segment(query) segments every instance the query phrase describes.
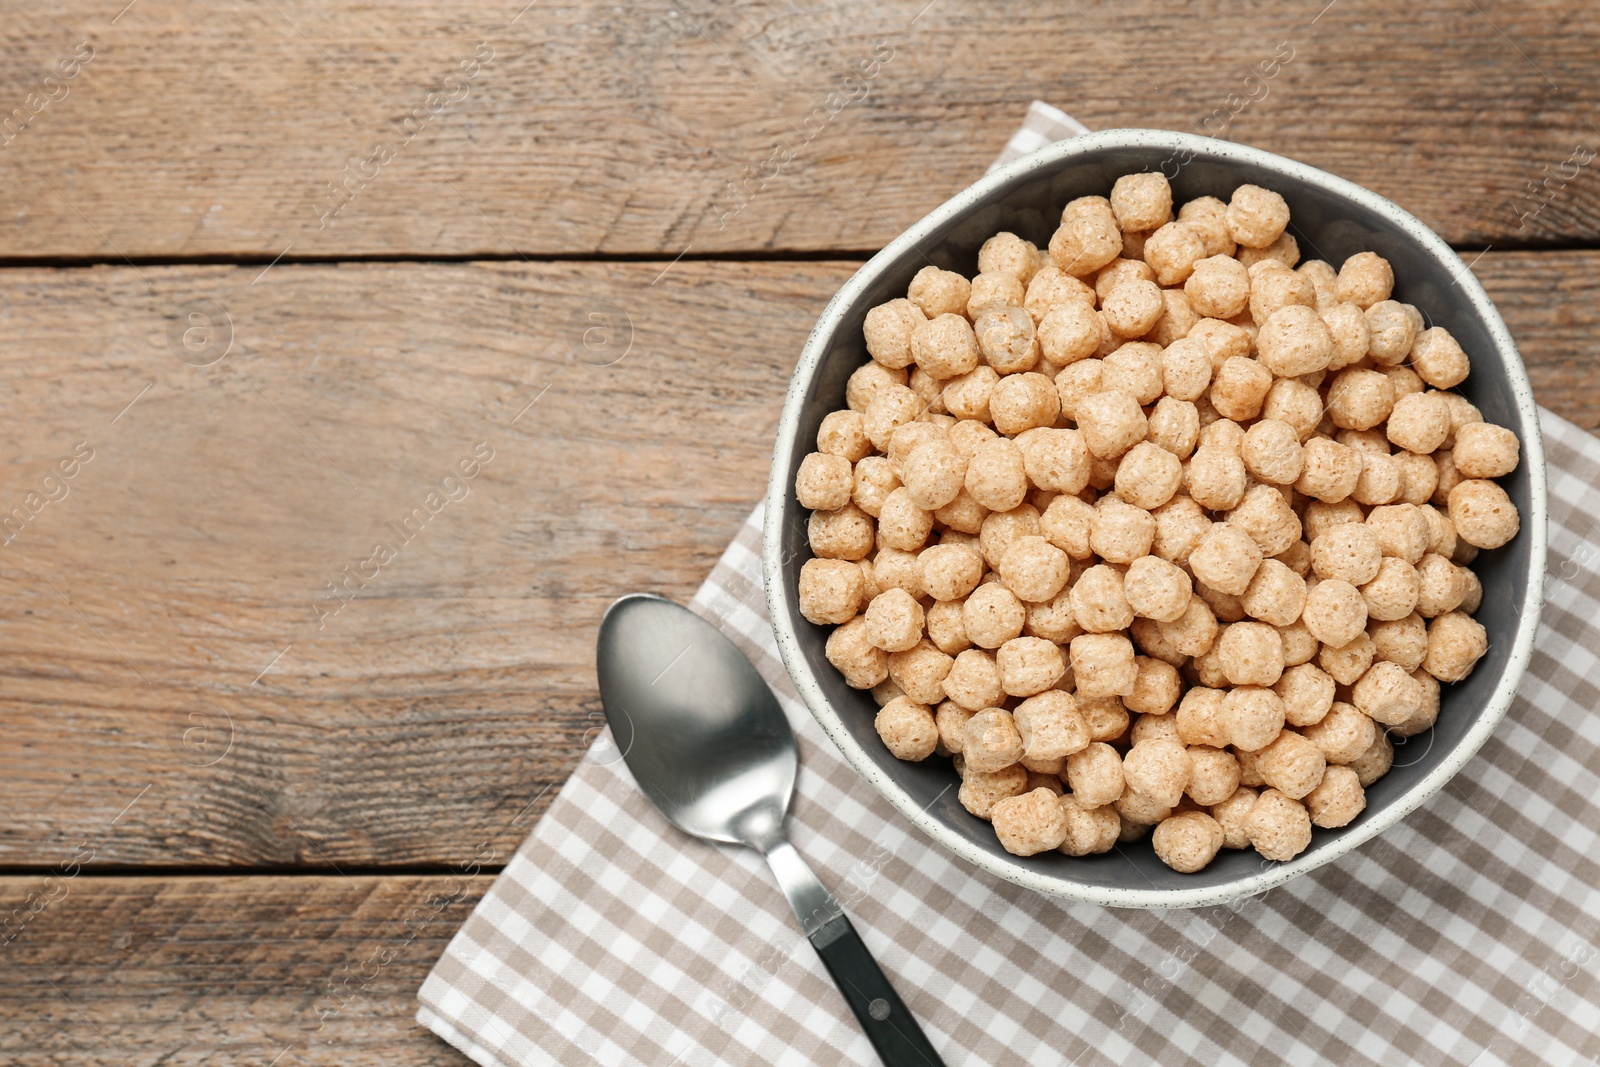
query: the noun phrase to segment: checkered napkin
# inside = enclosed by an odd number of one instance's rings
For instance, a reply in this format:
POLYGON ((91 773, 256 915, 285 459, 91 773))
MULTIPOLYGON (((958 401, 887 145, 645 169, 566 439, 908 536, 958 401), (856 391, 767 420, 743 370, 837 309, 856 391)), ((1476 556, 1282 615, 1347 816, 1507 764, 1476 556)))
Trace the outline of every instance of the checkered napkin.
MULTIPOLYGON (((1336 861, 1243 904, 1174 912, 1112 910, 1039 896, 963 864, 918 835, 850 768, 803 707, 785 674, 770 632, 761 586, 759 509, 729 547, 691 605, 739 643, 777 693, 799 737, 801 768, 789 825, 794 842, 845 905, 867 944, 949 1064, 1452 1064, 1464 1067, 1595 1062, 1600 1050, 1600 717, 1600 441, 1550 412, 1541 412, 1551 492, 1548 598, 1529 673, 1504 724, 1447 788, 1388 832, 1336 861)), ((640 793, 614 747, 597 743, 450 945, 420 991, 419 1021, 484 1066, 564 1065, 875 1064, 875 1055, 754 851, 708 845, 673 829, 640 793)), ((1084 129, 1057 110, 1036 103, 1004 159, 1084 129)))

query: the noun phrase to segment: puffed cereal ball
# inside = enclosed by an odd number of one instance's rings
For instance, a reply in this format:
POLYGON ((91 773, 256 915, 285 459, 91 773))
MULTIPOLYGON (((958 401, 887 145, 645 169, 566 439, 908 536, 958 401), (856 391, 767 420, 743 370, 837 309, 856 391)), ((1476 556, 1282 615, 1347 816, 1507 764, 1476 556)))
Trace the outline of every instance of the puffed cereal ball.
MULTIPOLYGON (((1303 578, 1277 559, 1269 558, 1262 561, 1240 598, 1242 607, 1252 617, 1271 627, 1282 627, 1292 625, 1302 614, 1307 596, 1306 584, 1303 578)), ((1280 659, 1282 654, 1281 636, 1277 642, 1280 659)), ((1255 684, 1272 684, 1270 681, 1255 684)))
POLYGON ((1414 671, 1420 666, 1426 653, 1427 643, 1427 632, 1426 623, 1420 615, 1414 613, 1402 619, 1390 622, 1374 622, 1370 628, 1376 658, 1397 663, 1408 671, 1414 671))
POLYGON ((1077 622, 1087 633, 1108 633, 1126 629, 1132 622, 1134 612, 1126 598, 1122 573, 1113 567, 1101 564, 1090 568, 1083 573, 1072 587, 1069 595, 1077 622))
POLYGON ((1396 366, 1406 360, 1422 327, 1421 315, 1414 306, 1391 300, 1385 300, 1371 306, 1365 313, 1371 337, 1367 354, 1373 363, 1385 366, 1396 366))
POLYGON ((819 428, 817 439, 818 450, 823 453, 842 457, 853 465, 872 452, 872 443, 865 430, 864 416, 859 412, 846 409, 832 412, 825 416, 819 428))
POLYGON ((814 555, 821 558, 849 560, 861 560, 871 552, 874 542, 874 530, 871 518, 858 507, 847 505, 835 511, 813 511, 808 520, 808 541, 814 555))
POLYGON ((1442 444, 1450 428, 1449 408, 1439 394, 1422 392, 1406 395, 1397 400, 1386 424, 1386 435, 1393 444, 1410 452, 1422 454, 1431 453, 1442 444))
POLYGON ((1146 555, 1133 560, 1123 578, 1123 593, 1130 608, 1135 615, 1161 622, 1175 622, 1182 618, 1189 605, 1192 595, 1192 584, 1188 574, 1179 567, 1155 555, 1146 555))
POLYGON ((968 461, 945 439, 934 439, 917 445, 906 458, 902 465, 902 478, 907 495, 912 504, 926 511, 933 511, 948 504, 956 498, 963 486, 968 461))
POLYGON ((1421 331, 1417 335, 1409 356, 1410 364, 1422 379, 1436 389, 1452 389, 1468 376, 1470 366, 1468 358, 1455 338, 1445 328, 1436 326, 1421 331))
POLYGON ((1082 491, 1089 481, 1091 455, 1080 433, 1070 429, 1041 428, 1027 435, 1027 441, 1017 441, 1023 453, 1025 474, 1038 488, 1058 493, 1075 494, 1082 491))
POLYGON ((1113 215, 1090 211, 1065 218, 1051 237, 1049 251, 1053 264, 1065 273, 1079 278, 1092 274, 1119 256, 1122 250, 1122 236, 1113 215))
POLYGON ((899 687, 903 694, 917 703, 932 706, 945 699, 943 681, 953 665, 953 659, 926 639, 921 639, 911 650, 889 654, 889 680, 899 687))
POLYGON ((1119 696, 1132 692, 1137 675, 1133 646, 1128 638, 1120 633, 1086 633, 1072 639, 1070 646, 1070 661, 1078 694, 1082 697, 1100 697, 1119 696))
POLYGON ((1370 369, 1352 368, 1341 371, 1334 378, 1328 391, 1327 410, 1335 425, 1345 429, 1367 430, 1379 425, 1388 418, 1395 404, 1394 390, 1388 376, 1370 369))
POLYGON ((1467 589, 1462 570, 1443 556, 1429 551, 1415 568, 1418 576, 1418 595, 1414 606, 1417 613, 1425 618, 1432 618, 1455 610, 1460 604, 1466 593, 1467 589))
POLYGON ((1086 358, 1065 367, 1054 377, 1063 416, 1078 421, 1078 405, 1088 398, 1103 391, 1101 385, 1104 367, 1103 361, 1097 358, 1086 358))
POLYGON ((1200 236, 1193 227, 1181 221, 1174 221, 1158 227, 1146 241, 1144 249, 1145 260, 1154 269, 1157 283, 1164 287, 1179 286, 1189 277, 1195 263, 1206 256, 1205 246, 1200 236))
POLYGON ((1122 832, 1118 838, 1123 841, 1137 840, 1151 828, 1172 814, 1174 810, 1172 806, 1162 804, 1129 788, 1125 788, 1124 793, 1113 803, 1122 821, 1122 832))
POLYGON ((932 319, 944 314, 963 314, 970 296, 971 286, 967 279, 959 273, 948 271, 929 265, 918 271, 908 287, 908 298, 927 318, 932 319))
POLYGON ((1362 454, 1327 438, 1313 438, 1304 445, 1302 474, 1293 487, 1299 492, 1327 503, 1336 503, 1346 500, 1356 488, 1362 467, 1362 454))
POLYGON ((1303 461, 1302 449, 1298 432, 1289 423, 1269 418, 1262 418, 1252 425, 1246 433, 1240 455, 1249 473, 1262 481, 1283 485, 1291 485, 1300 477, 1303 461))
POLYGON ((1419 508, 1411 504, 1397 504, 1374 508, 1365 521, 1377 536, 1383 555, 1397 558, 1414 565, 1419 562, 1427 550, 1430 538, 1426 517, 1419 508))
POLYGON ((1022 739, 1026 759, 1044 761, 1067 757, 1084 749, 1092 742, 1088 726, 1073 697, 1059 690, 1047 689, 1021 702, 1014 711, 1014 722, 1022 739))
POLYGON ((1052 500, 1040 520, 1039 533, 1074 559, 1080 560, 1088 558, 1092 554, 1091 533, 1096 514, 1094 507, 1075 496, 1063 494, 1052 500))
POLYGON ((1019 537, 1042 535, 1042 526, 1038 511, 1030 505, 1023 504, 1009 511, 991 513, 984 518, 981 528, 977 547, 991 568, 998 568, 1006 552, 1019 537))
POLYGON ((1214 409, 1226 418, 1238 421, 1254 418, 1259 414, 1274 380, 1272 372, 1260 362, 1246 357, 1230 357, 1215 372, 1208 396, 1214 409))
POLYGON ((1273 373, 1281 377, 1296 377, 1326 369, 1333 353, 1333 338, 1326 325, 1313 308, 1300 304, 1291 304, 1273 311, 1262 325, 1257 338, 1260 361, 1273 373))
POLYGON ((1123 776, 1127 787, 1162 806, 1170 807, 1178 803, 1189 781, 1190 765, 1187 748, 1179 741, 1174 739, 1143 740, 1133 745, 1123 760, 1123 776))
POLYGON ((962 783, 958 793, 959 802, 972 814, 983 819, 990 819, 995 806, 1003 799, 1018 796, 1027 791, 1028 773, 1019 763, 991 772, 979 771, 968 767, 962 775, 962 783))
POLYGON ((1400 737, 1410 737, 1429 729, 1435 724, 1440 710, 1441 687, 1439 681, 1420 669, 1412 673, 1412 677, 1422 686, 1423 696, 1421 704, 1411 716, 1389 728, 1391 733, 1400 737))
POLYGON ((1367 618, 1366 604, 1358 588, 1347 581, 1333 579, 1320 581, 1309 592, 1303 620, 1310 631, 1324 644, 1339 647, 1347 644, 1365 629, 1367 618))
POLYGON ((1190 275, 1182 287, 1194 310, 1203 316, 1216 319, 1232 319, 1247 308, 1250 292, 1250 279, 1246 267, 1230 256, 1215 255, 1200 260, 1194 264, 1190 275))
POLYGON ((1090 548, 1108 563, 1132 563, 1143 555, 1150 555, 1150 546, 1155 540, 1155 519, 1145 510, 1109 494, 1094 502, 1094 513, 1090 521, 1090 548))
POLYGON ((998 705, 1005 697, 1000 678, 999 669, 993 654, 980 649, 970 648, 957 654, 943 684, 946 696, 961 707, 974 712, 998 705))
POLYGON ((1457 535, 1454 523, 1444 514, 1432 506, 1422 505, 1419 509, 1429 526, 1429 537, 1428 552, 1448 558, 1456 553, 1457 535))
POLYGON ((1068 794, 1057 799, 1068 828, 1059 850, 1072 857, 1109 852, 1117 842, 1120 830, 1120 819, 1110 803, 1098 806, 1088 806, 1078 794, 1068 794))
POLYGON ((945 602, 936 602, 925 610, 926 624, 929 637, 939 650, 953 656, 971 647, 971 643, 966 636, 962 614, 964 607, 964 599, 945 602))
POLYGON ((1380 542, 1375 531, 1363 522, 1347 522, 1335 526, 1319 534, 1311 543, 1311 563, 1318 577, 1324 579, 1337 579, 1358 586, 1373 580, 1378 573, 1383 556, 1380 542))
POLYGON ((1219 664, 1231 684, 1271 686, 1279 680, 1284 669, 1281 637, 1273 626, 1259 622, 1240 622, 1227 627, 1220 637, 1217 646, 1219 664))
POLYGON ((1337 284, 1337 273, 1331 265, 1324 260, 1314 259, 1300 264, 1296 270, 1312 283, 1315 296, 1315 305, 1320 311, 1334 306, 1338 303, 1336 292, 1337 284))
POLYGON ((1210 813, 1223 831, 1223 848, 1242 849, 1250 844, 1247 827, 1248 816, 1258 797, 1257 791, 1253 788, 1241 786, 1229 797, 1211 807, 1210 813))
POLYGON ((1384 622, 1400 620, 1410 615, 1418 603, 1421 589, 1420 577, 1416 569, 1404 561, 1392 556, 1384 556, 1375 578, 1359 587, 1367 604, 1369 620, 1384 622))
POLYGON ((1028 489, 1023 453, 1013 441, 1003 438, 995 438, 979 445, 974 451, 968 463, 965 479, 965 488, 977 502, 992 511, 1007 512, 1022 504, 1028 489))
POLYGON ((1228 522, 1248 534, 1266 556, 1276 556, 1288 550, 1299 541, 1302 531, 1301 521, 1289 504, 1287 492, 1270 485, 1255 485, 1247 490, 1237 504, 1226 516, 1228 522))
POLYGON ((1365 794, 1356 771, 1347 766, 1334 766, 1328 768, 1320 784, 1303 800, 1314 825, 1329 829, 1345 826, 1366 808, 1365 794))
POLYGON ((847 380, 846 399, 849 410, 865 413, 873 400, 881 391, 891 386, 906 387, 908 379, 907 371, 889 368, 875 361, 869 361, 854 371, 847 380))
POLYGON ((1152 839, 1152 845, 1158 857, 1171 868, 1182 873, 1194 873, 1207 866, 1223 846, 1225 835, 1222 826, 1208 814, 1197 811, 1188 811, 1165 818, 1155 828, 1152 839))
POLYGON ((1490 549, 1501 547, 1513 538, 1520 529, 1520 514, 1504 489, 1494 482, 1480 479, 1469 479, 1458 484, 1451 490, 1448 499, 1449 517, 1459 538, 1475 548, 1490 549))
POLYGON ((1204 196, 1185 203, 1178 211, 1178 219, 1190 226, 1203 242, 1206 256, 1219 255, 1231 257, 1237 252, 1237 246, 1227 228, 1226 217, 1227 205, 1216 197, 1204 196))
POLYGON ((865 318, 863 329, 867 350, 872 358, 885 366, 896 369, 909 367, 913 360, 911 341, 914 330, 927 320, 921 309, 908 299, 898 298, 870 309, 865 318))
POLYGON ((1263 557, 1260 549, 1247 533, 1229 522, 1214 523, 1198 547, 1189 556, 1189 566, 1195 577, 1209 587, 1236 597, 1244 592, 1260 564, 1263 557))
POLYGON ((1237 759, 1224 749, 1205 745, 1194 745, 1187 748, 1190 765, 1190 777, 1185 790, 1195 803, 1205 806, 1221 803, 1233 795, 1239 787, 1240 771, 1237 759))
POLYGON ((963 315, 954 313, 940 314, 915 328, 912 338, 912 351, 917 364, 936 378, 949 379, 968 372, 978 366, 980 353, 976 336, 971 325, 963 315))
POLYGON ((1124 454, 1118 465, 1114 484, 1116 495, 1125 502, 1147 511, 1158 507, 1170 500, 1182 483, 1183 469, 1181 461, 1169 451, 1151 442, 1141 442, 1124 454))
POLYGON ((1064 367, 1093 355, 1103 339, 1103 322, 1090 303, 1076 300, 1050 310, 1040 321, 1037 328, 1037 339, 1042 355, 1053 364, 1064 367))
POLYGON ((922 636, 925 620, 922 607, 911 594, 902 589, 894 588, 885 590, 872 600, 863 616, 866 623, 868 640, 875 646, 888 652, 904 651, 913 647, 922 636))
POLYGON ((1029 856, 1061 846, 1068 833, 1068 819, 1056 793, 1047 788, 1036 788, 1020 795, 1001 799, 992 806, 991 817, 997 837, 1006 851, 1019 856, 1029 856))
POLYGON ((950 700, 944 700, 935 711, 935 722, 939 732, 940 745, 951 754, 959 754, 964 744, 966 724, 975 712, 969 710, 950 700))
POLYGON ((1038 270, 1028 285, 1023 305, 1037 324, 1042 325, 1042 321, 1050 311, 1077 303, 1093 307, 1096 300, 1096 292, 1086 283, 1060 269, 1047 260, 1038 270))
POLYGON ((1378 661, 1352 686, 1350 703, 1376 722, 1386 725, 1397 725, 1411 716, 1421 707, 1425 693, 1421 684, 1401 667, 1391 662, 1378 661))
POLYGON ((997 649, 1006 642, 1020 635, 1027 614, 1020 600, 1002 584, 994 582, 982 584, 965 600, 962 616, 967 638, 980 648, 997 649))
POLYGON ((844 457, 817 452, 808 455, 803 459, 796 477, 796 497, 802 507, 814 510, 835 511, 849 503, 854 485, 852 463, 844 457))
POLYGON ((954 601, 966 596, 974 590, 981 580, 984 568, 983 560, 976 550, 966 545, 940 544, 927 547, 918 554, 917 558, 921 573, 923 589, 937 601, 954 601))
POLYGON ((1334 702, 1328 712, 1317 722, 1301 729, 1302 736, 1316 746, 1326 761, 1333 764, 1347 763, 1357 759, 1371 747, 1374 737, 1381 732, 1370 717, 1350 703, 1334 702))
POLYGON ((1375 734, 1372 744, 1362 753, 1348 763, 1349 768, 1357 773, 1359 782, 1363 788, 1369 787, 1388 773, 1392 765, 1394 753, 1393 745, 1384 731, 1378 730, 1375 734))
POLYGON ((939 735, 931 709, 902 696, 888 702, 878 711, 875 721, 877 732, 891 753, 898 759, 914 762, 920 761, 933 754, 939 735))
POLYGON ((1476 663, 1487 652, 1488 642, 1485 628, 1469 616, 1458 612, 1449 612, 1434 619, 1428 626, 1427 652, 1421 667, 1440 682, 1457 682, 1467 678, 1476 663))
POLYGON ((1111 743, 1123 741, 1129 732, 1130 715, 1121 699, 1116 696, 1090 697, 1080 691, 1076 695, 1077 705, 1089 728, 1092 741, 1111 743))
POLYGON ((979 250, 977 262, 980 273, 1002 272, 1011 274, 1025 284, 1035 275, 1039 265, 1039 255, 1036 246, 1012 233, 1003 231, 987 239, 979 250))
POLYGON ((1148 332, 1155 324, 1165 307, 1160 288, 1152 281, 1135 278, 1119 282, 1102 302, 1101 312, 1106 323, 1117 336, 1127 338, 1138 337, 1148 332))
POLYGON ((802 616, 812 623, 840 625, 847 622, 856 615, 864 599, 865 585, 860 569, 851 562, 838 559, 814 558, 802 564, 798 585, 799 606, 802 616))
MULTIPOLYGON (((1180 461, 1189 457, 1198 443, 1200 428, 1198 410, 1195 404, 1168 396, 1161 396, 1147 419, 1147 438, 1149 442, 1168 452, 1180 461)), ((1179 474, 1181 482, 1182 470, 1180 465, 1179 474)))
POLYGON ((918 418, 926 409, 926 403, 914 392, 906 386, 888 384, 879 389, 864 413, 864 426, 875 448, 886 451, 895 431, 918 418))
POLYGON ((1014 435, 1035 427, 1047 427, 1054 423, 1060 412, 1060 398, 1053 381, 1044 375, 1034 372, 1008 374, 1001 378, 992 390, 989 400, 990 413, 995 427, 1001 434, 1014 435))
POLYGON ((1229 742, 1224 714, 1225 693, 1220 690, 1195 685, 1185 692, 1174 715, 1179 740, 1190 746, 1224 748, 1229 742))
POLYGON ((1235 755, 1240 765, 1242 786, 1254 789, 1264 786, 1265 783, 1259 772, 1258 763, 1255 752, 1242 750, 1235 747, 1235 755))
POLYGON ((987 421, 989 417, 989 400, 1000 376, 992 367, 982 364, 970 371, 947 381, 941 393, 941 399, 948 412, 961 420, 978 420, 987 421))
POLYGON ((1272 244, 1284 233, 1290 218, 1289 207, 1280 194, 1258 186, 1245 183, 1234 190, 1225 215, 1230 237, 1240 245, 1249 248, 1262 248, 1272 244))
POLYGON ((1506 428, 1486 423, 1474 422, 1460 427, 1456 432, 1452 456, 1455 468, 1465 479, 1486 479, 1500 477, 1510 473, 1518 466, 1520 445, 1514 433, 1506 428))
POLYGON ((1219 629, 1216 617, 1207 603, 1198 595, 1194 595, 1180 619, 1170 623, 1162 622, 1159 626, 1162 637, 1182 654, 1192 656, 1204 655, 1212 647, 1219 629))
POLYGON ((1398 497, 1401 487, 1400 467, 1388 453, 1363 452, 1362 469, 1355 488, 1351 494, 1351 499, 1361 504, 1369 506, 1389 504, 1398 497))
POLYGON ((1160 396, 1163 388, 1162 377, 1163 353, 1159 345, 1146 341, 1130 341, 1122 344, 1103 359, 1101 389, 1106 392, 1119 391, 1130 393, 1142 405, 1154 403, 1160 396))
POLYGON ((1071 606, 1070 592, 1064 588, 1048 601, 1026 603, 1025 608, 1027 613, 1023 632, 1028 636, 1041 637, 1058 644, 1065 644, 1082 632, 1071 606))
POLYGON ((1027 602, 1044 602, 1054 597, 1066 583, 1070 568, 1069 556, 1040 535, 1018 537, 1006 550, 998 569, 1002 582, 1021 600, 1027 602))
POLYGON ((1013 274, 1001 272, 978 273, 971 281, 969 298, 965 310, 967 318, 975 320, 984 312, 994 308, 1015 307, 1019 309, 1025 294, 1023 283, 1013 274))
POLYGON ((1306 808, 1297 800, 1291 798, 1276 789, 1269 788, 1262 792, 1253 806, 1246 821, 1246 827, 1250 842, 1263 857, 1270 860, 1285 861, 1292 859, 1309 845, 1311 838, 1311 820, 1306 808))
POLYGON ((1179 564, 1186 563, 1194 548, 1198 546, 1210 528, 1212 522, 1202 507, 1193 499, 1185 495, 1179 495, 1150 513, 1154 528, 1150 551, 1161 558, 1179 564))
POLYGON ((1336 689, 1334 681, 1327 673, 1311 663, 1302 663, 1286 669, 1273 688, 1283 702, 1286 724, 1296 727, 1306 727, 1321 722, 1332 707, 1336 689))
POLYGON ((1282 730, 1286 720, 1284 703, 1272 689, 1256 686, 1240 686, 1225 693, 1221 712, 1221 720, 1229 742, 1239 751, 1256 752, 1272 742, 1282 730))
POLYGON ((878 533, 884 544, 901 551, 912 552, 919 550, 925 543, 932 530, 933 518, 929 512, 916 506, 907 490, 903 487, 892 491, 884 501, 880 509, 878 533))
POLYGON ((968 721, 961 751, 969 770, 992 773, 1019 761, 1024 751, 1020 736, 1015 726, 1011 713, 1001 708, 989 708, 977 712, 968 721))
POLYGON ((1327 370, 1336 371, 1361 361, 1365 357, 1370 346, 1371 336, 1363 310, 1355 304, 1346 302, 1320 309, 1319 314, 1330 333, 1333 343, 1333 349, 1327 370))
POLYGON ((859 616, 837 627, 828 637, 825 647, 826 658, 844 677, 849 686, 859 689, 870 689, 882 682, 888 675, 888 654, 869 640, 865 617, 859 616))
POLYGON ((1091 808, 1111 804, 1123 794, 1125 786, 1122 757, 1108 744, 1096 741, 1067 756, 1067 782, 1072 792, 1084 806, 1091 808))
POLYGON ((1475 614, 1481 605, 1483 594, 1483 588, 1481 582, 1473 571, 1464 567, 1464 577, 1466 581, 1467 591, 1458 607, 1464 613, 1471 615, 1475 614))
POLYGON ((1394 276, 1388 261, 1372 252, 1360 252, 1348 258, 1340 269, 1337 282, 1337 296, 1340 301, 1354 304, 1364 311, 1374 305, 1389 298, 1393 290, 1394 276))
POLYGON ((996 658, 1000 673, 1002 687, 1009 696, 1027 697, 1044 692, 1056 683, 1064 674, 1066 667, 1060 648, 1052 642, 1041 638, 1022 636, 1006 642, 997 650, 996 658))
POLYGON ((1166 177, 1158 172, 1123 175, 1114 182, 1110 197, 1111 208, 1121 229, 1139 231, 1152 230, 1164 224, 1171 215, 1172 205, 1171 189, 1166 177))
POLYGON ((1227 510, 1239 504, 1247 486, 1248 472, 1243 460, 1237 455, 1221 447, 1207 447, 1203 442, 1185 466, 1185 489, 1192 500, 1204 508, 1212 510, 1227 510))
POLYGON ((1272 742, 1257 752, 1257 766, 1266 784, 1293 799, 1299 800, 1311 792, 1321 781, 1325 771, 1326 761, 1318 746, 1293 731, 1285 730, 1272 742))

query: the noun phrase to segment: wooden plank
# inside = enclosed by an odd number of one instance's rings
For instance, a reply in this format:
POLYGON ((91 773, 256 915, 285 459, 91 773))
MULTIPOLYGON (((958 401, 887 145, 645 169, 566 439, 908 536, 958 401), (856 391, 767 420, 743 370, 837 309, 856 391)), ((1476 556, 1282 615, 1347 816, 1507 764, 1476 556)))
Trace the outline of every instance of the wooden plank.
MULTIPOLYGON (((0 811, 0 865, 52 866, 87 841, 101 864, 237 867, 455 864, 486 838, 505 853, 515 846, 581 756, 599 715, 592 670, 593 628, 612 597, 643 588, 686 601, 762 492, 772 433, 793 361, 815 316, 855 264, 840 262, 616 265, 516 264, 277 266, 267 273, 228 267, 0 271, 0 383, 9 399, 0 434, 0 517, 53 485, 67 488, 0 551, 0 811), (318 595, 357 566, 478 441, 491 441, 495 458, 346 607, 318 595), (234 347, 212 367, 190 367, 167 348, 174 309, 207 298, 228 309, 234 347), (606 307, 627 311, 633 345, 614 367, 590 366, 573 353, 570 319, 606 307), (72 479, 43 480, 79 440, 96 450, 72 479)), ((1600 298, 1600 252, 1489 254, 1477 263, 1528 359, 1541 401, 1590 428, 1600 425, 1600 367, 1591 356, 1600 298)))
POLYGON ((222 257, 636 253, 873 249, 984 171, 1036 95, 1054 100, 1093 128, 1140 126, 1213 132, 1325 167, 1395 199, 1462 247, 1600 240, 1600 193, 1586 161, 1600 145, 1592 65, 1600 8, 1549 1, 1523 4, 1346 0, 1336 5, 1033 4, 899 0, 881 5, 677 2, 643 10, 590 0, 566 5, 335 2, 223 0, 200 19, 176 0, 144 0, 117 16, 118 3, 75 0, 57 11, 8 4, 11 43, 0 58, 1 186, 7 193, 0 257, 222 257), (64 63, 76 76, 47 82, 46 73, 64 63))
POLYGON ((84 1067, 145 1065, 224 1067, 402 1065, 457 1067, 471 1062, 415 1022, 416 990, 492 878, 402 877, 99 878, 82 874, 46 883, 42 878, 0 878, 0 898, 8 911, 32 895, 53 898, 15 940, 0 947, 7 979, 0 1057, 9 1063, 70 1063, 84 1067))

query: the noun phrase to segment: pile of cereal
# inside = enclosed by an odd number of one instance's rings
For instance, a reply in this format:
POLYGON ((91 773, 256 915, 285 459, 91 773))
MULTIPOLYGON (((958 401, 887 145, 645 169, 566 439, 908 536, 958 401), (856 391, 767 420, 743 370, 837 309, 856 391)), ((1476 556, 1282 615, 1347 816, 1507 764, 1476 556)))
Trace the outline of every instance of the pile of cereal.
POLYGON ((1451 390, 1468 376, 1468 358, 1451 334, 1392 296, 1391 265, 1374 253, 1355 254, 1340 267, 1300 259, 1284 198, 1256 185, 1174 207, 1167 179, 1147 172, 1118 178, 1109 196, 1071 201, 1045 252, 1008 232, 984 243, 974 279, 928 265, 913 278, 906 296, 871 309, 864 322, 869 361, 849 377, 846 409, 827 415, 795 481, 814 556, 799 573, 800 610, 810 622, 834 626, 825 653, 851 686, 874 692, 879 736, 900 760, 953 756, 961 801, 1014 855, 1099 853, 1151 831, 1155 852, 1176 871, 1200 871, 1226 846, 1286 861, 1308 847, 1314 827, 1344 827, 1366 807, 1364 789, 1390 769, 1392 741, 1430 728, 1439 712, 1440 683, 1463 680, 1487 649, 1486 630, 1472 618, 1483 590, 1469 563, 1517 535, 1519 512, 1495 480, 1517 467, 1520 442, 1451 390))

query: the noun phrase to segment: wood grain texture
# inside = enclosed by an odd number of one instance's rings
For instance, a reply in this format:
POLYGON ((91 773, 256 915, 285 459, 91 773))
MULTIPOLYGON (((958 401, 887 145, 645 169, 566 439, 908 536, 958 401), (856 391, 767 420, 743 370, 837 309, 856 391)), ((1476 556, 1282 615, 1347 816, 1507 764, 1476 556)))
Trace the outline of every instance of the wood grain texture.
MULTIPOLYGON (((471 1062, 415 1022, 416 991, 455 930, 487 888, 491 878, 406 877, 98 878, 85 873, 50 888, 56 898, 14 942, 0 946, 7 988, 0 1013, 0 1059, 15 1065, 64 1064, 97 1067, 206 1065, 210 1067, 367 1067, 457 1067, 471 1062)), ((40 879, 0 879, 0 900, 11 901, 40 890, 40 879)))
POLYGON ((310 257, 629 253, 874 249, 984 171, 1035 96, 1063 105, 1092 128, 1134 126, 1211 131, 1328 169, 1393 198, 1461 247, 1600 240, 1600 191, 1590 167, 1568 162, 1600 147, 1593 66, 1600 8, 1561 2, 1220 4, 935 2, 904 0, 879 5, 679 2, 641 7, 586 1, 567 5, 395 3, 223 0, 200 17, 176 0, 142 0, 117 17, 120 2, 80 0, 47 11, 14 5, 0 67, 0 114, 16 113, 0 142, 0 185, 7 193, 0 257, 310 257), (83 42, 94 52, 73 79, 46 84, 44 76, 83 42), (1286 56, 1269 79, 1258 70, 1286 56))
MULTIPOLYGON (((0 521, 82 440, 96 454, 0 553, 0 731, 0 865, 49 867, 86 841, 100 864, 206 867, 449 865, 486 840, 509 853, 580 758, 601 715, 593 680, 593 630, 610 599, 640 588, 687 600, 763 491, 771 439, 792 364, 817 313, 856 264, 839 262, 599 265, 521 264, 278 266, 267 273, 228 267, 8 271, 0 327, 0 382, 10 400, 0 436, 0 521), (175 308, 204 298, 224 307, 233 324, 233 349, 212 367, 189 367, 167 348, 175 308), (480 441, 496 455, 408 546, 392 529, 480 441), (594 366, 621 350, 623 327, 609 350, 574 349, 572 319, 605 310, 632 325, 631 347, 615 366, 594 366), (363 563, 377 539, 398 546, 398 556, 333 616, 325 585, 363 563)), ((1591 428, 1600 425, 1600 368, 1590 354, 1600 303, 1600 253, 1489 254, 1476 264, 1519 341, 1543 403, 1591 428)))

